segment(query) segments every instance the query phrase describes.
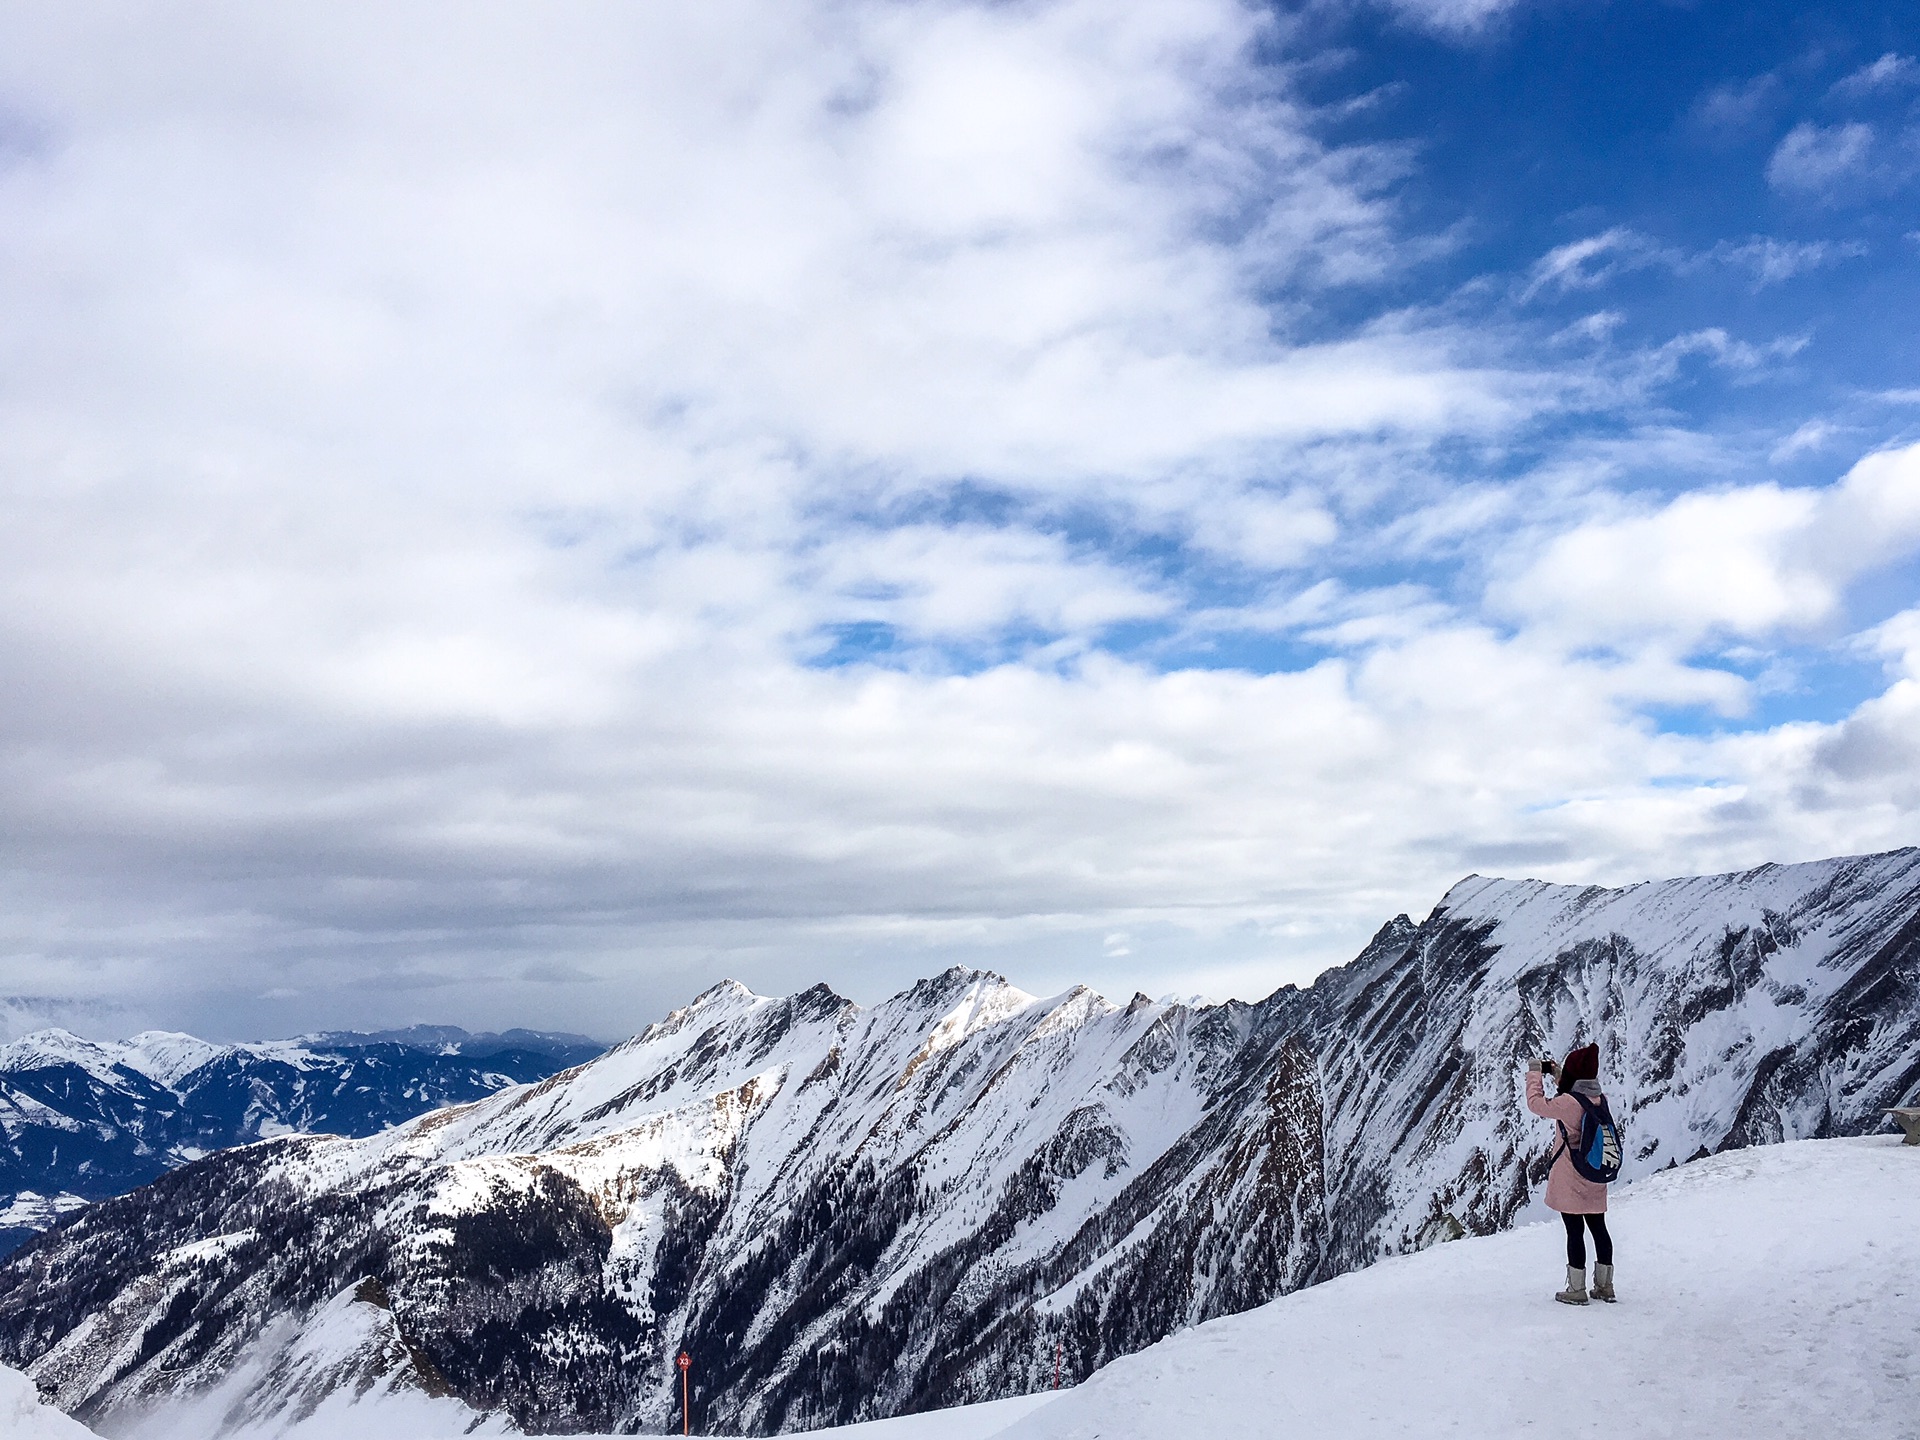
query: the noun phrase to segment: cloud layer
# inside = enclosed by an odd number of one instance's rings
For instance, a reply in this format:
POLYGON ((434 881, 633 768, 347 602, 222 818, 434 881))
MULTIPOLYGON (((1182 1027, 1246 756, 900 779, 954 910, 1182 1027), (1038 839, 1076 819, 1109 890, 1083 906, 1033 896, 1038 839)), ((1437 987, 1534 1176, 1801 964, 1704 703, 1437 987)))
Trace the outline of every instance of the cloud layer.
MULTIPOLYGON (((999 964, 1025 982, 1258 992, 1347 956, 1366 930, 1473 868, 1620 880, 1913 840, 1913 612, 1849 636, 1848 595, 1920 549, 1920 451, 1892 449, 1814 487, 1728 473, 1725 447, 1661 424, 1655 409, 1691 358, 1750 373, 1787 360, 1804 340, 1712 330, 1569 350, 1527 308, 1582 303, 1632 269, 1739 270, 1756 290, 1847 259, 1848 243, 1740 235, 1689 250, 1616 226, 1552 251, 1494 297, 1408 305, 1404 286, 1445 242, 1413 230, 1396 196, 1413 162, 1404 144, 1341 139, 1298 82, 1308 42, 1294 22, 1226 1, 887 6, 723 0, 709 6, 283 10, 210 6, 171 16, 78 6, 13 19, 0 57, 0 304, 0 597, 5 989, 217 1032, 433 1019, 623 1030, 722 971, 783 990, 823 977, 868 994, 954 957, 999 964), (1888 675, 1852 717, 1703 731, 1649 715, 1751 716, 1784 681, 1773 651, 1819 640, 1888 675), (1689 455, 1696 490, 1637 489, 1653 458, 1689 455)), ((1789 132, 1766 172, 1776 188, 1819 189, 1858 160, 1846 127, 1789 132)), ((1432 22, 1470 29, 1498 6, 1430 6, 1432 22)))

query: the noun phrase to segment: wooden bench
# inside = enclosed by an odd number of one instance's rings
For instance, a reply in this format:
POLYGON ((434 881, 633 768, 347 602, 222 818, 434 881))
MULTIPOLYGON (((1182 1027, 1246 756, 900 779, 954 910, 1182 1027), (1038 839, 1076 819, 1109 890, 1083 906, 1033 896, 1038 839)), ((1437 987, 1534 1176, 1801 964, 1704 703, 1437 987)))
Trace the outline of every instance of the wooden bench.
POLYGON ((1904 1145, 1920 1146, 1920 1106, 1887 1109, 1886 1113, 1898 1124, 1905 1133, 1904 1145))

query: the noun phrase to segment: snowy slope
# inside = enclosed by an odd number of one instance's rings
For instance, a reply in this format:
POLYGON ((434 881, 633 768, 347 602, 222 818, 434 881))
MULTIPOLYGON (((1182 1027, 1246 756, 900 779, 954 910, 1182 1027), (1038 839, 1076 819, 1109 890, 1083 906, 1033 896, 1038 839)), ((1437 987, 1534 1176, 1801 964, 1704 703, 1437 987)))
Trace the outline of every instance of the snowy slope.
POLYGON ((1278 1434, 1368 1440, 1455 1433, 1490 1440, 1521 1436, 1686 1437, 1690 1440, 1883 1440, 1920 1433, 1920 1149, 1880 1138, 1793 1143, 1729 1153, 1638 1182, 1613 1207, 1620 1303, 1575 1309, 1551 1303, 1562 1263, 1560 1226, 1539 1225, 1390 1260, 1248 1313, 1216 1320, 1118 1362, 1004 1432, 1005 1440, 1152 1440, 1203 1430, 1210 1440, 1266 1440, 1278 1434), (1567 1383, 1575 1356, 1597 1377, 1595 1404, 1576 1404, 1567 1383))
MULTIPOLYGON (((376 1386, 362 1396, 343 1386, 306 1415, 274 1421, 256 1421, 234 1434, 241 1440, 448 1440, 516 1433, 498 1417, 478 1422, 453 1401, 376 1386)), ((812 1432, 836 1440, 988 1440, 1055 1397, 1054 1391, 812 1432)), ((95 1433, 40 1400, 31 1380, 16 1370, 0 1366, 0 1440, 99 1440, 95 1433)), ((199 1440, 221 1423, 212 1406, 184 1411, 136 1427, 132 1440, 199 1440)))
POLYGON ((43 1403, 32 1381, 16 1370, 0 1366, 0 1436, 10 1440, 95 1440, 93 1433, 52 1406, 43 1403))
MULTIPOLYGON (((301 1324, 277 1323, 258 1336, 221 1384, 183 1404, 134 1418, 114 1433, 144 1440, 199 1440, 220 1432, 251 1440, 418 1440, 424 1436, 493 1436, 519 1433, 502 1417, 483 1417, 447 1394, 429 1370, 424 1372, 399 1336, 377 1287, 361 1287, 336 1297, 301 1324)), ((0 1367, 0 1440, 96 1440, 95 1433, 42 1400, 32 1380, 14 1369, 0 1367)))
POLYGON ((691 1350, 714 1427, 759 1434, 868 1419, 1045 1388, 1058 1357, 1070 1381, 1181 1330, 1459 1232, 1489 1234, 1535 1217, 1552 1135, 1518 1103, 1526 1055, 1597 1035, 1629 1140, 1629 1177, 1732 1146, 1872 1130, 1920 1085, 1920 851, 1606 890, 1469 878, 1418 925, 1401 916, 1353 964, 1255 1005, 1113 1004, 1085 989, 1036 998, 989 974, 953 969, 866 1010, 824 988, 772 999, 724 983, 593 1063, 359 1140, 289 1137, 212 1157, 87 1213, 0 1268, 0 1358, 25 1366, 72 1411, 111 1425, 149 1405, 196 1406, 278 1322, 298 1327, 368 1279, 384 1286, 395 1333, 463 1402, 533 1430, 663 1429, 677 1412, 668 1354, 691 1350), (181 1253, 194 1257, 190 1278, 165 1281, 181 1253))
MULTIPOLYGON (((1920 1151, 1878 1138, 1799 1142, 1729 1153, 1645 1179, 1615 1195, 1611 1227, 1617 1239, 1621 1303, 1576 1310, 1551 1303, 1562 1274, 1560 1227, 1545 1223, 1396 1258, 1254 1310, 1212 1321, 1116 1362, 1074 1389, 814 1432, 825 1440, 1152 1440, 1201 1432, 1213 1440, 1267 1440, 1275 1434, 1370 1440, 1456 1433, 1491 1440, 1525 1436, 1685 1437, 1689 1440, 1881 1440, 1920 1433, 1920 1151), (1574 1405, 1555 1379, 1575 1354, 1599 1376, 1597 1407, 1574 1405)), ((433 1432, 374 1423, 358 1440, 420 1440, 433 1432)))
POLYGON ((1009 1426, 1067 1392, 1050 1390, 1002 1399, 810 1432, 830 1440, 986 1440, 1004 1433, 1009 1426))
POLYGON ((494 1436, 519 1433, 503 1416, 485 1417, 446 1393, 444 1381, 412 1351, 398 1331, 382 1288, 368 1281, 338 1295, 300 1322, 283 1320, 266 1328, 242 1353, 221 1384, 189 1401, 136 1417, 122 1432, 139 1440, 197 1440, 223 1433, 259 1440, 410 1440, 430 1434, 494 1436))

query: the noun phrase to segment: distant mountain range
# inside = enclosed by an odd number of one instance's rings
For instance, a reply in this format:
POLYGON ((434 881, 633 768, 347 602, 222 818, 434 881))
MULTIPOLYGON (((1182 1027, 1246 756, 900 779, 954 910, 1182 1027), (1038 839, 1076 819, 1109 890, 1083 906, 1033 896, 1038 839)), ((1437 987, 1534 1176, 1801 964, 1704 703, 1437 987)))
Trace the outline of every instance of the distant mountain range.
POLYGON ((536 1433, 662 1431, 677 1419, 672 1353, 690 1351, 706 1433, 766 1435, 1012 1394, 1073 1380, 1181 1329, 1400 1253, 1537 1215, 1554 1136, 1521 1105, 1526 1057, 1595 1039, 1626 1142, 1628 1180, 1729 1148, 1874 1130, 1920 1087, 1920 849, 1608 889, 1468 877, 1423 920, 1393 919, 1354 962, 1255 1004, 1112 1003, 1084 988, 1039 999, 988 973, 951 969, 868 1009, 820 987, 774 999, 726 982, 585 1066, 356 1140, 291 1136, 215 1154, 85 1211, 0 1264, 0 1361, 23 1368, 62 1408, 116 1435, 195 1420, 182 1434, 272 1433, 330 1396, 413 1393, 457 1401, 536 1433))
POLYGON ((476 1035, 453 1027, 420 1027, 369 1034, 333 1032, 271 1043, 217 1044, 175 1032, 147 1032, 121 1042, 95 1042, 52 1028, 0 1045, 0 1255, 85 1204, 127 1192, 214 1150, 300 1131, 364 1137, 448 1104, 464 1103, 591 1059, 605 1048, 585 1037, 520 1030, 476 1035))

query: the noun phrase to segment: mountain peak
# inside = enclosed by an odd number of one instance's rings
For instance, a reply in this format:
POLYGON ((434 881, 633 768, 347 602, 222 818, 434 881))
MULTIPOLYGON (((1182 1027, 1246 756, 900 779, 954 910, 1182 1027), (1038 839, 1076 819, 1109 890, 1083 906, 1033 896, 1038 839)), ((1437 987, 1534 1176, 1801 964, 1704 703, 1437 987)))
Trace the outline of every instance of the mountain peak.
POLYGON ((939 998, 962 992, 975 985, 998 987, 1010 984, 1005 977, 996 972, 955 964, 939 972, 915 982, 904 994, 912 997, 939 998))
POLYGON ((93 1041, 59 1027, 50 1027, 33 1032, 0 1046, 0 1072, 25 1071, 63 1065, 75 1066, 108 1083, 115 1082, 115 1067, 123 1061, 122 1046, 93 1041))
POLYGON ((729 978, 717 982, 619 1046, 615 1050, 624 1053, 672 1035, 678 1034, 695 1025, 710 1026, 747 1013, 774 1002, 757 994, 739 981, 729 978))
POLYGON ((686 1014, 706 1014, 721 1010, 730 1011, 750 1008, 767 1002, 767 997, 762 997, 738 980, 727 978, 717 982, 695 996, 683 1009, 686 1014))
POLYGON ((152 1030, 140 1033, 128 1039, 122 1047, 122 1062, 170 1090, 198 1068, 232 1049, 180 1032, 152 1030))

